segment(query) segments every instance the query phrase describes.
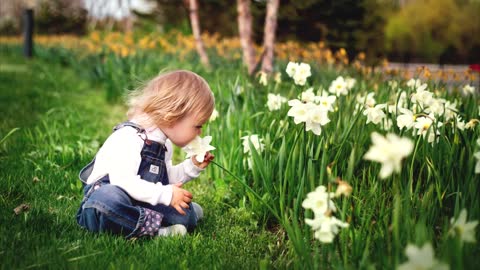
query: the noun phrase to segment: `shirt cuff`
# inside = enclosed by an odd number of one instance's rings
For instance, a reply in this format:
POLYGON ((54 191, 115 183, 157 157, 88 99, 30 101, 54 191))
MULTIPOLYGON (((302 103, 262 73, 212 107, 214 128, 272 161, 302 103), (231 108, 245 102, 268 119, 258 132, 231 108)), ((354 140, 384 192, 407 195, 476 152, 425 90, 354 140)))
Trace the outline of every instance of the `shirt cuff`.
POLYGON ((199 176, 201 172, 205 170, 205 168, 202 169, 202 168, 195 166, 191 158, 190 158, 184 161, 184 169, 186 174, 191 178, 195 178, 199 176))
POLYGON ((158 198, 158 203, 161 204, 168 206, 170 205, 173 195, 173 189, 171 185, 162 186, 161 183, 158 183, 159 186, 160 184, 162 189, 163 189, 158 198))

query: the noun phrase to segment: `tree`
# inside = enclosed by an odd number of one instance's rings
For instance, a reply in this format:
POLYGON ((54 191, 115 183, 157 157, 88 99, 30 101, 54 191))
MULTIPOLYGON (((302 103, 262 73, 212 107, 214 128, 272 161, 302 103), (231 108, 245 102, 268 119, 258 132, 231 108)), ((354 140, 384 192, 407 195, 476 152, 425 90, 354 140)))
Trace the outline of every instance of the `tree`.
POLYGON ((192 30, 194 37, 197 51, 200 57, 200 59, 202 63, 206 68, 210 68, 209 60, 207 55, 203 41, 201 37, 201 33, 199 20, 198 15, 198 4, 197 0, 189 0, 189 14, 192 30))
POLYGON ((275 34, 277 26, 277 14, 279 6, 279 0, 269 0, 267 3, 267 10, 265 22, 264 33, 264 53, 262 59, 262 66, 261 70, 269 74, 273 71, 274 50, 275 46, 275 34))
POLYGON ((252 36, 252 17, 250 9, 250 0, 237 0, 238 22, 239 32, 239 36, 242 49, 243 53, 243 60, 247 67, 248 72, 249 76, 253 74, 255 67, 255 53, 253 45, 252 36))

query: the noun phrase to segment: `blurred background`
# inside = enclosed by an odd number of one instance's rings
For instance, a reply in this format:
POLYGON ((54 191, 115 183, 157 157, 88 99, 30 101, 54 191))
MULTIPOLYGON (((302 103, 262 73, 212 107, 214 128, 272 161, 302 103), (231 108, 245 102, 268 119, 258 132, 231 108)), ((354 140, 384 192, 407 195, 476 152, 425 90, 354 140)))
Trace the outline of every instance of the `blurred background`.
MULTIPOLYGON (((318 0, 281 0, 277 13, 278 25, 276 33, 278 42, 285 42, 293 40, 297 42, 322 42, 334 51, 344 48, 350 57, 363 53, 369 65, 375 65, 385 58, 392 62, 448 64, 470 64, 480 62, 480 0, 338 0, 334 1, 318 0)), ((185 34, 191 34, 189 16, 188 1, 174 0, 38 0, 34 1, 12 0, 0 0, 0 36, 17 36, 22 34, 22 13, 26 6, 34 10, 35 34, 70 34, 84 36, 95 31, 135 32, 147 35, 162 34, 174 29, 185 34)), ((223 38, 238 36, 237 15, 237 2, 232 0, 198 0, 198 15, 203 33, 216 34, 223 38)), ((262 44, 267 0, 251 1, 251 11, 253 18, 252 36, 257 46, 262 44)))

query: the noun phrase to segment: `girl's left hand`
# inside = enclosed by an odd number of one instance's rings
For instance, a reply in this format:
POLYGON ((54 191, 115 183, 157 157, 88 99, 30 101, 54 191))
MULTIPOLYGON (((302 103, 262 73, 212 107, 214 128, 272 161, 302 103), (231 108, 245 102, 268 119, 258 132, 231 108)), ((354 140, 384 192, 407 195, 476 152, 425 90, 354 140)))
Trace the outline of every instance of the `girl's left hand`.
POLYGON ((214 158, 214 155, 207 151, 204 157, 204 161, 201 163, 196 160, 196 156, 194 156, 192 157, 192 161, 194 164, 196 166, 202 169, 206 168, 209 164, 214 158))

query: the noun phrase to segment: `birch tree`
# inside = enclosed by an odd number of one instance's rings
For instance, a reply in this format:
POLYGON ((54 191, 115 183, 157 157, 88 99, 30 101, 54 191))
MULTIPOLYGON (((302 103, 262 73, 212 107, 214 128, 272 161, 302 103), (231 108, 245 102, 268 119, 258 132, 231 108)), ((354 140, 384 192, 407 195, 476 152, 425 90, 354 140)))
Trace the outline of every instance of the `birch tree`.
POLYGON ((238 23, 239 31, 239 36, 243 54, 243 63, 247 66, 248 74, 251 75, 253 74, 255 67, 255 53, 253 45, 252 36, 252 17, 250 9, 250 0, 237 0, 238 23))
POLYGON ((201 62, 206 68, 210 68, 209 60, 203 41, 201 37, 201 33, 199 20, 198 13, 198 4, 197 0, 189 0, 189 14, 192 30, 194 37, 195 42, 197 51, 200 57, 201 62))
POLYGON ((270 74, 273 70, 274 51, 275 45, 275 40, 277 24, 277 16, 279 5, 279 0, 267 0, 267 9, 264 30, 264 51, 262 59, 262 65, 261 70, 266 73, 270 74))

